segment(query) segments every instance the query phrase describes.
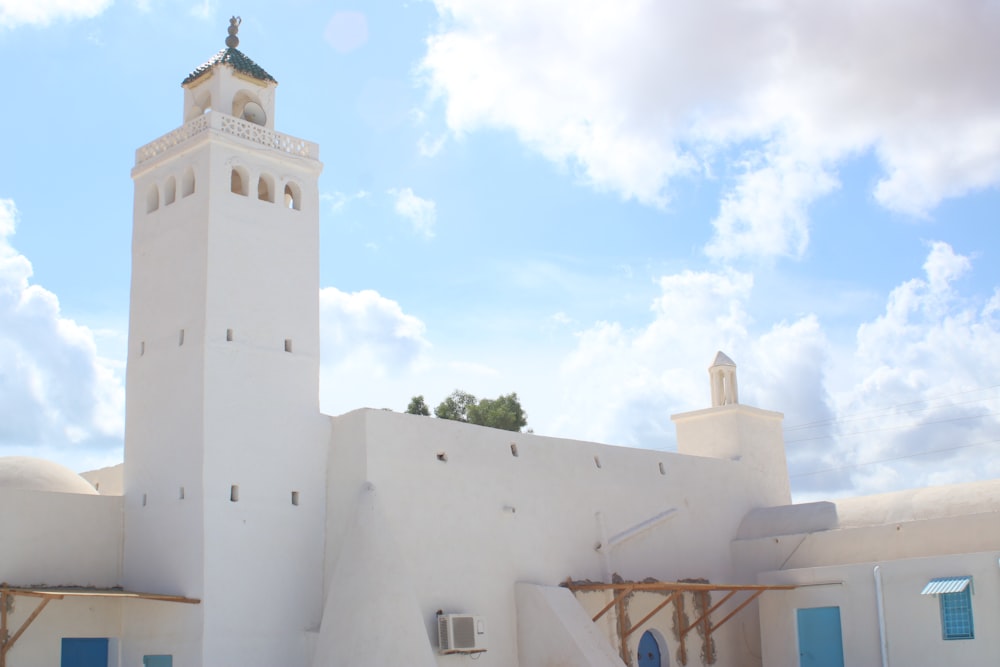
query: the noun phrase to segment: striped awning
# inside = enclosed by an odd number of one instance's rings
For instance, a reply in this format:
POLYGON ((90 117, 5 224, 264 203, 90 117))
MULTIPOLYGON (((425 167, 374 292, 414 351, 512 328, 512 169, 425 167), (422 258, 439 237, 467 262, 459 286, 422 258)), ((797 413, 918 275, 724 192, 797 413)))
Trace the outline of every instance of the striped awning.
POLYGON ((937 578, 930 580, 921 592, 921 595, 931 595, 963 592, 970 584, 973 578, 969 576, 963 576, 961 577, 951 577, 937 578))

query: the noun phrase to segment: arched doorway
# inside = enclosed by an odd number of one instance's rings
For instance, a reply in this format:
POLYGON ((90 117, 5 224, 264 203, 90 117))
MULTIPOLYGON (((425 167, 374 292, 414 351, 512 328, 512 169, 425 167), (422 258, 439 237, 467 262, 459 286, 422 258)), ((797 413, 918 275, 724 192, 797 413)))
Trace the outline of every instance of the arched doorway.
POLYGON ((637 667, 666 667, 661 661, 661 652, 659 644, 654 635, 651 631, 645 631, 641 638, 638 647, 638 654, 637 667))

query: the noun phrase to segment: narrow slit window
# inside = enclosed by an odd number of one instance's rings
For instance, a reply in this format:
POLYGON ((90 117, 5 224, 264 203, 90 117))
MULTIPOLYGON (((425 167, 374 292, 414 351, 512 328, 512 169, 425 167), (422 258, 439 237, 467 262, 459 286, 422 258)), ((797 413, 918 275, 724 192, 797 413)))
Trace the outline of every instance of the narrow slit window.
POLYGON ((300 497, 299 496, 299 492, 297 491, 292 491, 291 494, 291 504, 294 506, 298 506, 300 497))
POLYGON ((594 461, 595 465, 598 469, 602 468, 602 464, 600 460, 599 456, 594 456, 594 461))
POLYGON ((658 465, 660 474, 665 476, 666 472, 666 471, 664 463, 660 462, 658 465))
POLYGON ((192 168, 188 167, 183 174, 181 184, 181 197, 187 197, 195 192, 195 176, 192 168))
POLYGON ((518 457, 519 456, 517 444, 515 443, 511 443, 510 447, 512 456, 514 457, 518 457))
POLYGON ((285 339, 284 342, 284 351, 288 353, 292 353, 292 339, 285 339))
POLYGON ((178 344, 180 346, 184 345, 185 334, 185 330, 181 329, 179 333, 178 344))
POLYGON ((227 342, 231 342, 234 340, 233 335, 233 328, 232 330, 231 328, 226 330, 226 340, 227 342))
POLYGON ((140 356, 143 356, 145 352, 145 341, 141 341, 140 344, 140 350, 139 352, 140 356))
POLYGON ((164 205, 170 205, 176 200, 176 181, 174 177, 170 176, 165 183, 164 192, 164 205))
POLYGON ((249 179, 248 174, 244 173, 242 169, 234 168, 231 173, 231 193, 238 194, 244 196, 248 196, 249 179))
POLYGON ((148 214, 159 209, 159 192, 157 187, 154 183, 147 192, 146 204, 147 203, 146 209, 148 214))
POLYGON ((142 505, 144 508, 147 504, 147 494, 145 493, 143 493, 142 498, 142 505))
POLYGON ((230 492, 230 502, 239 502, 239 485, 232 485, 230 492))
POLYGON ((185 490, 184 486, 180 486, 179 489, 179 499, 184 501, 185 497, 185 490))
POLYGON ((258 182, 258 200, 274 203, 272 179, 266 175, 260 175, 258 182))

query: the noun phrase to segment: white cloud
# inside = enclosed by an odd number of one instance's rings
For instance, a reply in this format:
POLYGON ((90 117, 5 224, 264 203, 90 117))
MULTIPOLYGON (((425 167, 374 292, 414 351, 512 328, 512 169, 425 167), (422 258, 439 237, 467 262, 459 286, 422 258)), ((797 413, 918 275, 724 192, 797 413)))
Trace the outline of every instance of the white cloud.
POLYGON ((563 401, 552 424, 539 424, 539 431, 651 448, 672 446, 674 433, 669 414, 709 406, 708 378, 690 370, 709 363, 718 348, 728 353, 740 365, 740 402, 785 412, 787 453, 795 491, 800 499, 864 493, 1000 476, 1000 354, 1000 288, 986 298, 962 293, 958 282, 973 269, 971 260, 944 243, 931 243, 921 277, 905 281, 887 295, 884 314, 858 326, 856 340, 831 343, 818 317, 809 313, 792 321, 754 322, 746 313, 754 282, 750 274, 732 271, 679 273, 662 277, 649 323, 631 330, 613 322, 600 322, 580 332, 575 349, 563 361, 560 382, 563 401))
POLYGON ((366 199, 370 193, 364 190, 360 190, 352 194, 349 194, 338 191, 329 194, 325 193, 321 195, 321 200, 326 201, 330 203, 330 209, 332 213, 337 214, 341 213, 351 202, 366 199))
POLYGON ((113 4, 113 0, 0 0, 0 27, 12 28, 24 25, 43 27, 60 20, 75 20, 92 18, 100 14, 113 4))
POLYGON ((447 134, 442 134, 433 138, 429 132, 425 132, 418 141, 418 149, 420 154, 424 157, 435 157, 443 148, 447 139, 447 134))
POLYGON ((436 205, 434 201, 422 198, 414 194, 413 190, 409 187, 400 189, 391 189, 386 192, 396 199, 394 206, 396 213, 410 221, 415 232, 429 238, 434 237, 434 227, 436 220, 436 205))
POLYGON ((425 324, 417 318, 404 313, 397 302, 386 298, 371 289, 347 294, 331 286, 320 290, 321 358, 324 366, 363 368, 375 375, 403 372, 418 364, 430 346, 424 336, 425 324))
POLYGON ((30 262, 10 245, 8 239, 15 231, 17 212, 12 200, 0 200, 0 445, 5 451, 26 454, 41 449, 53 451, 68 447, 119 448, 123 434, 124 393, 121 377, 122 365, 98 356, 93 331, 61 315, 57 296, 41 287, 30 283, 32 268, 30 262))
POLYGON ((886 208, 923 216, 942 199, 1000 183, 1000 145, 991 139, 1000 132, 1000 89, 995 84, 994 63, 1000 61, 1000 42, 995 37, 1000 11, 995 3, 848 0, 841 3, 801 3, 785 0, 763 3, 632 0, 610 3, 599 0, 509 0, 434 0, 443 26, 430 38, 422 69, 433 92, 445 101, 447 126, 458 135, 486 127, 509 128, 524 142, 553 161, 573 164, 587 183, 657 207, 668 201, 671 181, 678 175, 721 174, 725 189, 709 250, 715 257, 801 255, 808 242, 808 205, 838 185, 838 167, 854 156, 871 151, 885 171, 872 193, 886 208), (717 165, 735 155, 743 169, 731 175, 717 165))
POLYGON ((617 323, 601 322, 579 333, 576 347, 561 366, 564 397, 561 414, 551 430, 588 439, 648 447, 667 447, 673 440, 673 428, 668 416, 675 412, 704 407, 708 399, 707 373, 703 379, 691 373, 692 366, 710 363, 717 349, 722 349, 743 364, 748 360, 747 330, 750 320, 744 308, 753 286, 752 275, 733 271, 715 273, 686 271, 660 278, 660 294, 652 305, 652 321, 644 327, 629 331, 617 323))

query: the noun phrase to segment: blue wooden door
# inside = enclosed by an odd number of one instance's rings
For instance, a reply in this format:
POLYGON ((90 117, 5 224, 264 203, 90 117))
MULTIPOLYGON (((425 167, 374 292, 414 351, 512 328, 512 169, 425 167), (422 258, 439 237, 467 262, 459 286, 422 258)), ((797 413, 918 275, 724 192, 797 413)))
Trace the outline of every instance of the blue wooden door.
POLYGON ((844 662, 840 611, 840 607, 831 607, 797 609, 798 642, 800 659, 800 667, 844 667, 844 662))
POLYGON ((108 654, 109 640, 105 638, 62 638, 60 667, 108 667, 108 654))
POLYGON ((655 638, 651 632, 647 631, 641 637, 638 648, 638 659, 637 663, 638 667, 661 667, 661 655, 659 646, 655 638))

